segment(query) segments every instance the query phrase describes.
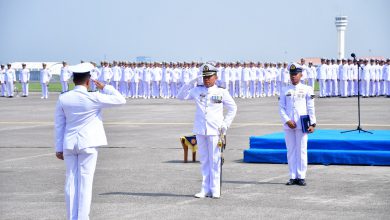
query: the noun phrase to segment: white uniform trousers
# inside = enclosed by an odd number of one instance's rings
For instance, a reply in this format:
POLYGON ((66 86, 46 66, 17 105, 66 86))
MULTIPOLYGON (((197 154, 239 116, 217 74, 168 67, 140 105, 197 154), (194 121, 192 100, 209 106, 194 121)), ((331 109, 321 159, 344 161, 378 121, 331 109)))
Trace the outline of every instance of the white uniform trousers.
POLYGON ((115 89, 119 91, 119 81, 112 81, 111 84, 115 89))
POLYGON ((218 142, 219 138, 217 135, 196 135, 196 137, 198 148, 201 166, 202 177, 202 185, 201 192, 206 194, 210 193, 214 196, 220 196, 220 163, 221 161, 220 154, 221 156, 220 149, 218 146, 218 142))
POLYGON ((308 158, 307 155, 307 145, 308 137, 307 133, 303 133, 301 129, 285 129, 285 139, 287 150, 287 155, 289 170, 290 178, 293 179, 299 178, 300 179, 305 179, 306 175, 308 158))
POLYGON ((66 81, 61 81, 62 91, 63 92, 65 92, 69 90, 68 82, 66 81))
POLYGON ((330 79, 327 79, 326 81, 326 85, 325 96, 331 96, 332 88, 332 83, 330 79))
POLYGON ((256 89, 256 97, 262 97, 264 96, 263 89, 263 81, 257 81, 256 84, 257 88, 256 89))
POLYGON ((272 80, 270 84, 271 94, 273 96, 275 96, 276 92, 275 89, 276 91, 276 81, 274 80, 272 80))
POLYGON ((325 97, 327 95, 326 90, 326 80, 324 79, 319 79, 319 87, 320 95, 318 96, 323 97, 325 97))
POLYGON ((22 95, 24 96, 28 96, 29 94, 29 88, 28 90, 29 86, 29 83, 25 82, 20 83, 22 84, 22 95))
POLYGON ((265 81, 264 84, 264 90, 265 96, 269 97, 270 95, 271 97, 271 83, 267 81, 265 81))
POLYGON ((236 97, 234 96, 235 92, 235 81, 229 81, 229 92, 232 97, 236 97))
POLYGON ((249 98, 249 81, 243 81, 241 82, 242 86, 241 84, 242 92, 242 96, 240 97, 249 98))
POLYGON ((143 97, 146 98, 150 98, 151 91, 150 90, 150 82, 143 82, 143 88, 142 86, 143 92, 143 97))
POLYGON ((276 95, 278 95, 278 97, 281 93, 282 86, 282 82, 280 81, 276 81, 276 95))
POLYGON ((160 84, 159 81, 152 81, 152 92, 151 92, 153 97, 157 97, 156 98, 160 97, 160 87, 159 89, 160 84))
POLYGON ((382 80, 380 82, 380 90, 379 94, 382 95, 386 95, 386 81, 382 80))
POLYGON ((242 91, 241 88, 241 82, 238 80, 235 81, 235 85, 234 96, 232 97, 240 97, 242 92, 240 91, 242 91))
POLYGON ((312 87, 313 89, 315 86, 315 79, 313 78, 308 78, 308 85, 312 87))
POLYGON ((122 96, 127 97, 128 91, 128 83, 125 81, 121 81, 120 83, 120 87, 118 88, 120 88, 119 92, 120 92, 122 96))
POLYGON ((251 98, 255 97, 256 85, 254 80, 250 80, 249 83, 249 89, 250 93, 249 94, 250 98, 251 98))
POLYGON ((12 80, 11 82, 7 82, 7 84, 6 84, 8 96, 13 96, 14 94, 14 83, 12 80))
POLYGON ((3 83, 1 85, 1 96, 6 96, 7 94, 7 90, 6 85, 7 84, 3 83))
POLYGON ((93 180, 96 164, 98 153, 97 148, 93 147, 89 148, 81 149, 76 148, 73 150, 64 150, 64 158, 66 165, 65 197, 66 201, 67 219, 72 220, 89 220, 90 207, 92 198, 92 190, 93 180))
MULTIPOLYGON (((358 88, 359 90, 358 85, 358 81, 356 80, 353 81, 354 87, 354 95, 358 95, 358 88)), ((361 88, 360 89, 361 91, 361 88)))
POLYGON ((370 81, 368 80, 362 80, 360 86, 360 94, 363 96, 369 96, 369 94, 370 88, 369 90, 370 85, 370 81))
POLYGON ((347 97, 348 95, 348 81, 346 80, 340 80, 340 95, 343 97, 347 97))
POLYGON ((170 86, 170 95, 172 98, 176 98, 177 94, 178 86, 179 86, 178 82, 172 82, 170 86))
POLYGON ((161 82, 161 94, 163 98, 169 98, 170 96, 170 83, 168 82, 161 82))
POLYGON ((390 81, 385 81, 386 87, 385 85, 386 91, 385 95, 388 96, 390 96, 390 81))
POLYGON ((131 94, 129 95, 133 98, 138 98, 139 94, 140 96, 139 91, 139 84, 141 83, 137 82, 131 82, 130 88, 131 94))
POLYGON ((329 81, 331 81, 331 89, 333 90, 331 90, 329 95, 334 96, 338 96, 339 94, 338 87, 338 83, 337 79, 333 79, 329 81))
POLYGON ((48 98, 48 85, 45 83, 41 83, 42 97, 43 98, 48 98))

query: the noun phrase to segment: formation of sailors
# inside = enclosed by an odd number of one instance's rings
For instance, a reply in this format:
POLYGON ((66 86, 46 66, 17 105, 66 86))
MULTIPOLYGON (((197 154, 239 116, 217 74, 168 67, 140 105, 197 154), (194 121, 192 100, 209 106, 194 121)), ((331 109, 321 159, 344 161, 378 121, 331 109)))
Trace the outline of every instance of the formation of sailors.
MULTIPOLYGON (((155 98, 176 98, 179 88, 202 74, 199 68, 201 64, 196 62, 161 62, 150 63, 146 62, 122 62, 114 61, 110 63, 106 61, 102 61, 99 66, 92 62, 95 67, 91 72, 91 79, 102 81, 113 86, 126 98, 142 98, 146 99, 155 98)), ((310 61, 307 66, 305 60, 301 59, 300 63, 303 68, 301 82, 314 88, 316 80, 319 85, 319 97, 352 97, 358 95, 358 78, 360 87, 360 94, 364 97, 385 96, 390 97, 390 77, 389 68, 390 60, 361 60, 357 61, 328 59, 323 58, 320 65, 314 66, 310 61), (360 68, 358 72, 358 61, 360 68)), ((233 98, 253 98, 279 96, 282 88, 291 84, 287 63, 257 62, 216 62, 218 80, 217 85, 227 89, 233 98)), ((12 97, 14 84, 16 80, 15 71, 8 63, 8 69, 1 65, 0 73, 1 95, 12 97)), ((63 92, 68 91, 69 87, 68 83, 72 77, 72 73, 68 68, 68 64, 64 61, 60 74, 60 80, 63 92)), ((48 95, 47 86, 52 76, 43 63, 41 74, 42 99, 46 99, 48 95)), ((30 73, 24 64, 19 74, 19 80, 22 85, 22 96, 28 96, 28 85, 30 73)), ((201 77, 197 85, 203 85, 201 77)), ((91 90, 96 90, 93 82, 91 90)))

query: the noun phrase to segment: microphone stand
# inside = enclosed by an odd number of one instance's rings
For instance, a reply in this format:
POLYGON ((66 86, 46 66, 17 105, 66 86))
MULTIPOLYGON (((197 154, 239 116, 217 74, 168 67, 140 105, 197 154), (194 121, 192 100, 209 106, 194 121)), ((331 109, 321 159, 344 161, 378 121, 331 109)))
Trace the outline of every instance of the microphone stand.
POLYGON ((360 90, 360 63, 356 61, 356 56, 353 52, 351 55, 353 57, 353 61, 357 63, 358 67, 358 125, 356 129, 352 130, 343 131, 340 133, 345 133, 349 132, 358 131, 359 133, 362 132, 373 134, 372 132, 364 130, 361 126, 360 113, 360 95, 361 97, 360 90))

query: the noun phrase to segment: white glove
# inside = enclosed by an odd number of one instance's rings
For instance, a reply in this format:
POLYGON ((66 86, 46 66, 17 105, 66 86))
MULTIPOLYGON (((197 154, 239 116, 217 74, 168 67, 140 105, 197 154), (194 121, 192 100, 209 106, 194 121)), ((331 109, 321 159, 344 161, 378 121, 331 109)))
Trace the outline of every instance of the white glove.
POLYGON ((196 77, 189 82, 190 85, 194 84, 198 82, 198 79, 203 77, 204 76, 200 75, 196 77))
POLYGON ((221 131, 223 135, 226 135, 226 130, 227 132, 228 127, 224 121, 221 126, 221 131))

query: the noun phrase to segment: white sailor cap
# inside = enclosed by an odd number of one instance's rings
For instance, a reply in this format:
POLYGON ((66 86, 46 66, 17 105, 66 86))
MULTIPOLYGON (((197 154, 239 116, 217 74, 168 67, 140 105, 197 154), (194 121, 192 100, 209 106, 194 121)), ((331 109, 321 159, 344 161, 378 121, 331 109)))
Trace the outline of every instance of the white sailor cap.
POLYGON ((87 62, 83 62, 85 63, 76 64, 78 65, 73 65, 69 67, 69 70, 74 73, 89 73, 94 67, 91 63, 87 62))
POLYGON ((302 72, 303 68, 300 64, 296 63, 291 63, 288 67, 289 72, 294 75, 302 72))
POLYGON ((203 74, 202 75, 203 77, 207 76, 211 76, 217 73, 217 71, 216 67, 210 64, 211 63, 206 63, 204 64, 203 64, 200 68, 203 74))

